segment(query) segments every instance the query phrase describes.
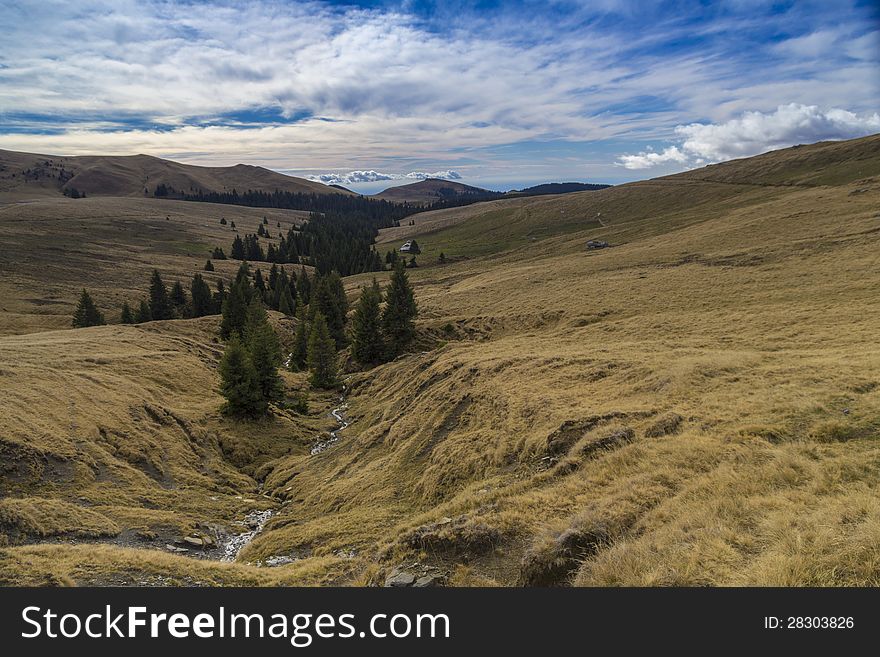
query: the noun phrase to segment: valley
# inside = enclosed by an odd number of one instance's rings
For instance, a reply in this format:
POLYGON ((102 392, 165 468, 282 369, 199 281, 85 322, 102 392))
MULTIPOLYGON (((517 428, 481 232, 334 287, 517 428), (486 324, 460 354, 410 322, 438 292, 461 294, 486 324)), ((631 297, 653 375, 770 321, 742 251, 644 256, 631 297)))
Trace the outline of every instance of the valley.
MULTIPOLYGON (((382 585, 403 574, 456 586, 723 586, 805 586, 880 585, 880 484, 880 136, 814 144, 601 190, 498 200, 420 213, 378 234, 380 255, 415 237, 421 247, 417 268, 407 269, 419 306, 415 346, 402 355, 369 369, 353 367, 342 353, 344 393, 310 389, 305 372, 281 371, 287 395, 308 395, 307 412, 278 407, 263 421, 237 421, 221 415, 217 372, 222 350, 218 315, 129 325, 116 324, 120 305, 141 295, 154 268, 169 282, 202 272, 210 283, 234 277, 240 262, 216 259, 214 272, 201 271, 214 246, 228 247, 233 219, 240 233, 254 232, 265 216, 275 235, 308 219, 303 211, 90 193, 79 199, 9 190, 0 200, 0 436, 0 583, 16 585, 382 585), (110 325, 69 329, 77 296, 87 286, 110 325), (218 546, 258 528, 227 562, 218 546), (607 241, 608 248, 586 250, 587 240, 607 241)), ((297 320, 272 311, 269 318, 286 352, 292 348, 297 320)), ((351 275, 342 279, 350 302, 374 277, 385 285, 389 271, 351 275)))

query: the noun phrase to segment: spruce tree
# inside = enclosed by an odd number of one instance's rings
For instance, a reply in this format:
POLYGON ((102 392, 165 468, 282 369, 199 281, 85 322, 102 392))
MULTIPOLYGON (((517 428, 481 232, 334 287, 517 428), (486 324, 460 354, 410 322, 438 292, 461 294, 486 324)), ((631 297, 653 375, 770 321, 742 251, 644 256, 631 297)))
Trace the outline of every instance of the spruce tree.
POLYGON ((173 285, 170 294, 170 299, 172 303, 176 308, 181 316, 183 316, 183 311, 187 301, 187 296, 181 283, 178 279, 173 285))
POLYGON ((204 267, 204 271, 208 271, 212 272, 216 270, 215 269, 211 260, 212 259, 207 259, 204 267))
POLYGON ((374 278, 372 285, 363 287, 361 291, 359 300, 354 312, 352 320, 352 353, 355 359, 362 365, 369 365, 377 363, 384 356, 384 347, 381 334, 381 292, 377 282, 374 278))
POLYGON ((152 317, 149 304, 146 299, 141 299, 138 311, 136 315, 136 323, 142 323, 151 321, 152 317))
POLYGON ((233 242, 231 252, 231 258, 238 260, 245 260, 245 248, 244 243, 240 236, 236 235, 233 242))
POLYGON ((101 325, 105 324, 104 316, 98 309, 87 291, 83 289, 73 316, 72 323, 73 327, 78 328, 101 325))
POLYGON ((256 381, 262 397, 266 402, 279 401, 283 395, 283 384, 278 372, 278 368, 281 364, 281 357, 280 346, 276 334, 266 319, 262 323, 254 327, 249 331, 247 347, 255 370, 256 381))
MULTIPOLYGON (((346 310, 341 301, 334 277, 335 272, 322 277, 316 279, 312 302, 314 308, 313 312, 323 315, 338 350, 342 348, 346 342, 345 328, 346 310)), ((337 274, 335 280, 340 280, 337 274)), ((341 296, 344 300, 344 291, 341 296)))
POLYGON ((303 268, 302 266, 300 274, 297 280, 297 290, 299 298, 302 304, 309 305, 311 301, 311 282, 304 266, 303 268))
POLYGON ((268 285, 269 289, 273 291, 275 290, 278 277, 279 273, 277 264, 273 263, 269 271, 268 278, 268 285))
POLYGON ((158 270, 153 270, 150 286, 150 315, 153 320, 163 320, 172 319, 174 315, 167 289, 164 284, 158 270))
POLYGON ((307 365, 310 372, 310 384, 315 387, 328 389, 337 386, 337 359, 334 341, 330 334, 325 318, 320 312, 316 312, 313 320, 308 344, 307 365))
POLYGON ((246 320, 248 308, 248 300, 245 290, 247 284, 247 280, 236 280, 232 285, 223 303, 222 310, 222 318, 220 330, 220 336, 224 339, 229 339, 234 335, 240 335, 244 327, 246 320))
POLYGON ((414 297, 403 262, 399 260, 395 265, 386 294, 386 305, 382 315, 382 324, 387 356, 392 359, 404 351, 414 339, 415 331, 414 319, 417 314, 417 308, 414 297))
POLYGON ((132 324, 135 322, 134 315, 127 301, 123 305, 121 313, 121 323, 126 324, 132 324))
POLYGON ((309 338, 309 325, 306 319, 305 309, 303 305, 300 305, 296 313, 297 324, 295 332, 293 349, 290 360, 290 369, 298 371, 306 368, 309 338))
POLYGON ((191 285, 192 313, 194 317, 199 317, 211 314, 213 310, 213 301, 210 288, 198 272, 193 278, 191 285))
POLYGON ((290 286, 286 285, 281 292, 278 310, 287 316, 293 316, 295 311, 295 303, 290 290, 290 286))
POLYGON ((234 336, 227 344, 219 368, 221 380, 221 394, 225 397, 226 401, 221 410, 224 414, 236 417, 254 417, 264 414, 268 408, 267 402, 264 398, 258 383, 256 370, 248 352, 238 337, 234 336))

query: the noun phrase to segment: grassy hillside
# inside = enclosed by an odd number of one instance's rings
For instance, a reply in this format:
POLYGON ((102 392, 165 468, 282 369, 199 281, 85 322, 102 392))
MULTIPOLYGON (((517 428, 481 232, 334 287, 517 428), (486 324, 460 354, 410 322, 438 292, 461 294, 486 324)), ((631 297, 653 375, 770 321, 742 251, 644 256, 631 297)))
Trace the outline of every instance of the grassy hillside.
POLYGON ((89 196, 126 196, 137 197, 152 196, 158 185, 163 184, 183 193, 244 191, 248 190, 272 192, 276 190, 317 194, 338 193, 347 194, 347 190, 332 189, 322 184, 274 172, 261 167, 240 164, 229 167, 203 167, 183 164, 146 155, 120 156, 83 156, 67 157, 0 150, 0 196, 11 199, 22 199, 61 195, 63 191, 75 189, 89 196))
MULTIPOLYGON (((880 296, 876 261, 880 240, 880 139, 874 138, 809 146, 661 179, 580 194, 499 201, 415 217, 417 225, 385 233, 386 244, 415 235, 425 252, 411 272, 420 306, 420 351, 346 379, 349 426, 331 448, 311 456, 307 447, 335 424, 327 412, 340 402, 313 393, 307 418, 284 412, 262 426, 233 425, 217 416, 211 319, 0 337, 3 377, 2 434, 17 466, 0 513, 12 546, 0 551, 0 581, 11 583, 183 582, 188 583, 381 583, 395 566, 417 562, 447 575, 450 584, 621 585, 880 585, 880 296), (264 504, 277 512, 234 565, 161 551, 171 534, 200 530, 194 523, 230 526, 264 504), (157 536, 140 545, 124 538, 146 525, 157 536), (792 166, 792 185, 779 182, 774 158, 792 166), (163 529, 174 508, 190 526, 163 529), (607 239, 612 248, 587 252, 585 241, 607 239), (792 163, 793 153, 812 160, 810 173, 792 163), (455 261, 433 265, 440 250, 455 261)), ((289 375, 291 392, 305 385, 299 375, 289 375)), ((346 279, 353 293, 369 276, 346 279)))
MULTIPOLYGON (((263 243, 278 242, 278 235, 308 217, 306 212, 249 208, 236 206, 152 199, 100 198, 70 199, 58 198, 0 205, 0 240, 5 246, 0 252, 0 335, 69 327, 78 292, 86 286, 110 321, 117 321, 123 301, 136 304, 145 293, 151 271, 157 267, 169 284, 178 278, 186 285, 194 274, 201 271, 213 247, 220 246, 228 255, 235 233, 230 225, 235 222, 238 234, 255 233, 266 216, 272 239, 263 243)), ((231 261, 215 261, 216 273, 202 272, 212 286, 218 278, 229 279, 239 264, 231 261)))

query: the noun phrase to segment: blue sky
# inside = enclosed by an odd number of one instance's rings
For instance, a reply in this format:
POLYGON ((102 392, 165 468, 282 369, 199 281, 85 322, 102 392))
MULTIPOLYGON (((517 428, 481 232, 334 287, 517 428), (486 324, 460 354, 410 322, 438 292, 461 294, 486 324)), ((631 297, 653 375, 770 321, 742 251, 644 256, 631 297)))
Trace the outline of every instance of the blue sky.
POLYGON ((550 181, 620 182, 660 175, 799 143, 880 133, 880 14, 874 2, 767 2, 732 0, 727 2, 527 1, 487 2, 209 2, 80 0, 0 1, 0 148, 58 154, 150 154, 202 165, 256 164, 369 192, 432 174, 501 190, 550 181))

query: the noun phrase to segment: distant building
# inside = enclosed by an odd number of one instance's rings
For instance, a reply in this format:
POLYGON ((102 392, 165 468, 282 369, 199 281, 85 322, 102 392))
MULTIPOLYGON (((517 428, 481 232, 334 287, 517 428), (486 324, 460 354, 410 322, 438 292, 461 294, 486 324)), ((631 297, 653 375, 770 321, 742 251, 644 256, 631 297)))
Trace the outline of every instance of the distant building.
POLYGON ((420 254, 421 252, 420 248, 415 240, 408 240, 400 247, 399 251, 402 253, 416 255, 420 254))

